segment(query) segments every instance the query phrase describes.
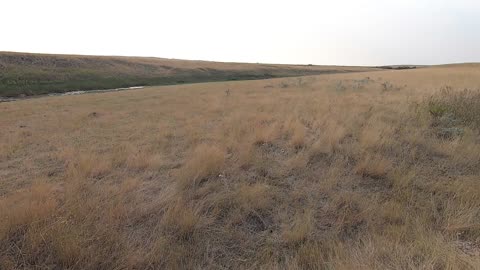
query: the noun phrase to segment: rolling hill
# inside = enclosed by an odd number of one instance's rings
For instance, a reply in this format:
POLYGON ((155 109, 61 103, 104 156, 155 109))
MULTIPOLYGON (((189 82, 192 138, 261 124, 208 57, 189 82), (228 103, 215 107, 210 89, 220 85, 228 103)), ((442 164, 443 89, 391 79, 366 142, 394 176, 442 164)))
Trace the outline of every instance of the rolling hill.
POLYGON ((201 82, 261 79, 283 77, 376 70, 375 68, 330 66, 260 64, 236 63, 228 63, 140 57, 98 56, 63 55, 36 54, 9 52, 0 52, 0 96, 7 97, 26 96, 80 90, 93 90, 137 86, 168 85, 201 82))

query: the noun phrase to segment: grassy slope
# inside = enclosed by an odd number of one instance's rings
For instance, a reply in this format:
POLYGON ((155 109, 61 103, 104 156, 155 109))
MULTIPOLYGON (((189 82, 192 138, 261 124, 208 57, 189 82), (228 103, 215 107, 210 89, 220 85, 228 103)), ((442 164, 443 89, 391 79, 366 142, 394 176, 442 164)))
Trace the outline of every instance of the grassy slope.
POLYGON ((269 78, 344 72, 372 70, 373 69, 363 67, 311 66, 226 63, 199 61, 177 60, 156 58, 96 56, 56 55, 0 52, 0 96, 9 97, 21 95, 32 95, 79 90, 106 89, 144 85, 164 85, 199 82, 262 79, 269 78))
POLYGON ((0 269, 369 269, 480 269, 480 94, 464 93, 463 88, 475 89, 480 83, 479 66, 459 65, 411 70, 340 74, 239 82, 224 82, 155 87, 138 90, 74 96, 47 97, 0 104, 0 269), (444 85, 451 85, 453 90, 436 94, 444 85))

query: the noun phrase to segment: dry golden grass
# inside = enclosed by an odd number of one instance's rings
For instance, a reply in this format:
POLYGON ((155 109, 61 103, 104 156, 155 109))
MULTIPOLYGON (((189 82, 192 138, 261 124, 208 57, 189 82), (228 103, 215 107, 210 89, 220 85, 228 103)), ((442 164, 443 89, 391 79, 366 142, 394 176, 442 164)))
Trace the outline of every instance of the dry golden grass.
POLYGON ((189 156, 184 166, 178 173, 177 185, 184 189, 187 188, 194 187, 199 184, 199 182, 203 180, 209 176, 215 176, 219 174, 224 166, 225 160, 225 153, 219 147, 202 144, 197 146, 194 150, 189 156))
POLYGON ((391 162, 384 157, 380 156, 373 156, 367 155, 360 160, 354 169, 356 173, 364 177, 379 178, 385 177, 387 173, 391 166, 391 162))
POLYGON ((0 269, 353 269, 480 269, 480 145, 477 109, 480 65, 456 65, 409 70, 343 74, 244 82, 215 83, 149 88, 134 91, 45 98, 0 104, 0 269), (439 93, 447 85, 452 86, 439 93))

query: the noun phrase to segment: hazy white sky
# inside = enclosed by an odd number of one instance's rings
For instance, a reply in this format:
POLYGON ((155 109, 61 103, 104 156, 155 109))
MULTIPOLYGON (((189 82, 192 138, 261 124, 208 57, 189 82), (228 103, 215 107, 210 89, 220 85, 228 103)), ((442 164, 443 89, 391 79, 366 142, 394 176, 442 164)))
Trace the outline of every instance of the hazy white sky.
POLYGON ((77 1, 55 0, 0 0, 0 51, 13 51, 80 54, 153 56, 171 58, 247 62, 356 65, 407 64, 431 64, 461 62, 480 62, 480 0, 332 0, 328 1, 290 0, 244 0, 240 1, 216 0, 187 0, 163 1, 137 0, 133 1, 111 0, 87 0, 77 1))

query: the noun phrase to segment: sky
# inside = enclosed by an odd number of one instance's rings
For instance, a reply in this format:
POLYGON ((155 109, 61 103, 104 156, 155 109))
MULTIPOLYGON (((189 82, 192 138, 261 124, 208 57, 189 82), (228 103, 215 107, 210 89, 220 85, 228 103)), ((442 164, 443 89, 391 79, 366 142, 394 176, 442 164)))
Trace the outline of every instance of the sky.
POLYGON ((167 58, 236 62, 337 65, 437 64, 467 62, 480 62, 480 0, 337 0, 323 1, 297 0, 293 1, 271 0, 244 0, 240 1, 218 0, 137 0, 133 1, 113 0, 87 0, 77 1, 55 0, 0 0, 0 51, 98 55, 149 56, 167 58))

